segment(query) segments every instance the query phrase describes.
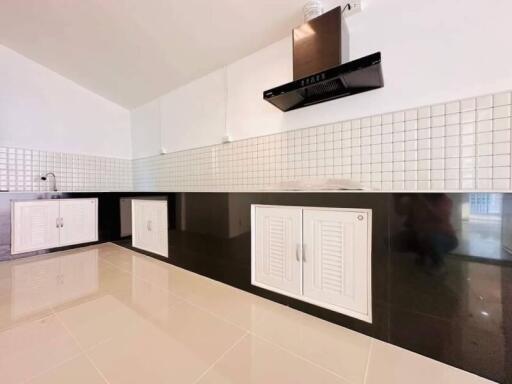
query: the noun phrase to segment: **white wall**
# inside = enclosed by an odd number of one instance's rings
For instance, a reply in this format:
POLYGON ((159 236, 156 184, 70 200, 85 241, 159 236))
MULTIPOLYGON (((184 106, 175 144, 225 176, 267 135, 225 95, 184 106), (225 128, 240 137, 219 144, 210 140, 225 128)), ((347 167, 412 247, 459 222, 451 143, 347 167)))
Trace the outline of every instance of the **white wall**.
POLYGON ((163 148, 170 152, 220 143, 225 132, 226 116, 226 82, 225 69, 221 69, 188 84, 165 95, 161 99, 161 131, 163 148))
POLYGON ((0 145, 50 151, 55 151, 123 158, 131 158, 130 115, 129 111, 81 87, 67 79, 5 47, 0 45, 0 145))
POLYGON ((512 12, 512 1, 498 0, 487 3, 475 0, 366 0, 363 12, 349 17, 347 21, 350 32, 351 58, 357 58, 378 51, 382 51, 385 88, 285 113, 281 112, 262 99, 263 90, 291 81, 292 74, 291 39, 286 38, 227 67, 227 107, 222 96, 215 97, 222 87, 207 76, 164 96, 167 111, 166 124, 162 124, 162 135, 169 150, 190 148, 219 143, 222 136, 222 111, 227 108, 225 129, 235 140, 397 110, 504 90, 512 89, 511 50, 507 48, 512 29, 509 17, 512 12))
POLYGON ((145 104, 131 111, 132 150, 132 154, 133 158, 141 158, 154 155, 160 152, 161 148, 161 127, 160 104, 160 99, 155 100, 145 104))

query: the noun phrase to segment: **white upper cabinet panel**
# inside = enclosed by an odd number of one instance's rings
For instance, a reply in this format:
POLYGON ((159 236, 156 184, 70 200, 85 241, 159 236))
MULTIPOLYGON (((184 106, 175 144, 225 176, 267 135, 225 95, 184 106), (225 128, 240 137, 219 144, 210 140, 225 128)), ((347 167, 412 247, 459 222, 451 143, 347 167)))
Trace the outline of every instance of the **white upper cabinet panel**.
POLYGON ((256 283, 271 287, 280 291, 296 294, 301 294, 301 263, 300 259, 301 247, 301 210, 296 208, 276 207, 255 207, 253 234, 255 240, 254 245, 253 276, 256 283))
POLYGON ((41 249, 45 249, 59 246, 59 201, 53 201, 42 200, 38 201, 15 202, 12 207, 12 254, 27 252, 41 249))
POLYGON ((97 225, 98 221, 97 199, 68 199, 60 201, 60 225, 61 229, 60 238, 60 246, 97 241, 98 237, 97 225))
POLYGON ((370 241, 368 212, 363 210, 359 211, 330 209, 303 209, 303 245, 304 249, 303 270, 303 282, 304 296, 310 300, 364 314, 369 314, 369 247, 370 241))

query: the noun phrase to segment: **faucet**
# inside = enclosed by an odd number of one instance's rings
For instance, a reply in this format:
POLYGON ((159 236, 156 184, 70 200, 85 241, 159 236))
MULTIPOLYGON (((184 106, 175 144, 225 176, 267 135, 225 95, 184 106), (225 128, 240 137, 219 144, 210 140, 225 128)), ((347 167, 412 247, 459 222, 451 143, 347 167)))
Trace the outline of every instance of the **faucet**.
POLYGON ((53 191, 57 191, 56 179, 56 175, 52 172, 50 172, 45 175, 41 177, 41 180, 46 181, 48 177, 49 176, 53 176, 54 181, 53 186, 53 191))

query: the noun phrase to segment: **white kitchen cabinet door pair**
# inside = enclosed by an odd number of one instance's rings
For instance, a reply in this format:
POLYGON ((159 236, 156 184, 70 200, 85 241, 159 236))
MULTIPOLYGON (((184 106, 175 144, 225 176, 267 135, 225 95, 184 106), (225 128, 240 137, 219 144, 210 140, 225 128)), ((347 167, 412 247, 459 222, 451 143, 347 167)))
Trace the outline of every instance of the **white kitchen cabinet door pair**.
POLYGON ((32 251, 70 245, 98 241, 97 218, 97 199, 91 198, 89 199, 69 199, 47 200, 17 201, 12 203, 11 221, 12 227, 11 253, 15 254, 32 251))
POLYGON ((363 320, 371 322, 371 267, 370 262, 371 248, 371 210, 362 209, 315 208, 303 207, 252 205, 252 284, 264 288, 363 320))
POLYGON ((132 243, 133 247, 139 248, 168 258, 168 227, 167 204, 167 200, 154 200, 132 199, 132 243))

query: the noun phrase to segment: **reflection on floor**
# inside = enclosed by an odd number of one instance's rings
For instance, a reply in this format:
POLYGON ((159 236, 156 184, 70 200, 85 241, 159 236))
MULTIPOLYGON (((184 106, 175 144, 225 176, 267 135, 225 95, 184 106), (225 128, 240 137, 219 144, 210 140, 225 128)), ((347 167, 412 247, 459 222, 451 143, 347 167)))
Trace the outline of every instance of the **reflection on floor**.
POLYGON ((112 383, 370 383, 488 383, 484 379, 242 291, 112 244, 104 244, 68 251, 0 263, 0 380, 1 384, 18 383, 112 383))

